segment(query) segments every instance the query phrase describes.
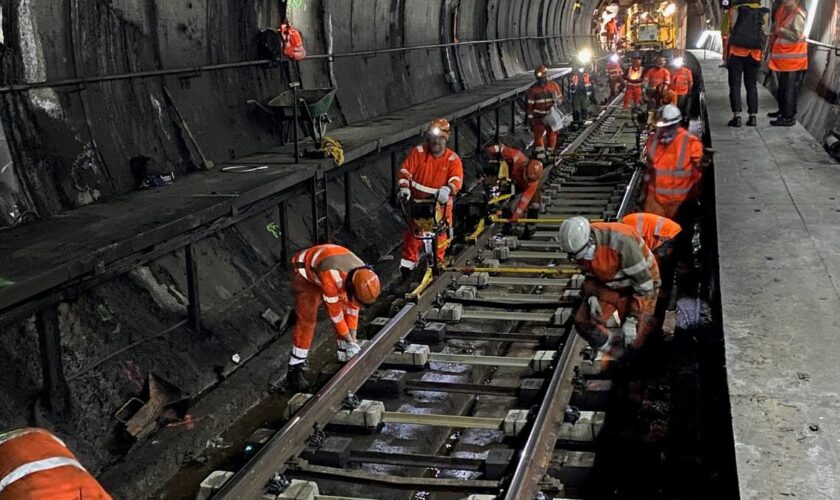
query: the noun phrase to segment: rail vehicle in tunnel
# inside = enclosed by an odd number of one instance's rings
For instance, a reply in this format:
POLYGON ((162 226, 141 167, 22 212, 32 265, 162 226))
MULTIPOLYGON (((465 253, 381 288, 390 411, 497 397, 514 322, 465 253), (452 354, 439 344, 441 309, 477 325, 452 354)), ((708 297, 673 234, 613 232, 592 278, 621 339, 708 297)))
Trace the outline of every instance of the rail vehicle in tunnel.
POLYGON ((86 498, 600 499, 605 498, 840 498, 840 434, 835 423, 838 370, 836 334, 840 139, 840 0, 189 0, 11 0, 0 4, 0 483, 0 500, 82 494, 86 498))

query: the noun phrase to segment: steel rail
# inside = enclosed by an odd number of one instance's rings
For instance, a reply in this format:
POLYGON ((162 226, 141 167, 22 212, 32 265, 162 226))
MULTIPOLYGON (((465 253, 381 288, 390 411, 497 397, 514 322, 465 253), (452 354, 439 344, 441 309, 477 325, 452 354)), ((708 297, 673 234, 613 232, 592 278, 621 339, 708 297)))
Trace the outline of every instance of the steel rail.
MULTIPOLYGON (((555 445, 559 425, 563 422, 564 412, 572 393, 571 380, 574 374, 575 362, 584 344, 583 339, 572 329, 565 345, 541 404, 531 432, 525 445, 518 455, 519 459, 513 475, 505 491, 504 500, 533 500, 539 491, 538 485, 548 468, 555 445)), ((619 94, 598 116, 591 126, 566 148, 563 150, 563 154, 578 148, 602 125, 604 120, 623 96, 619 94)), ((620 206, 626 208, 630 202, 625 203, 631 192, 628 188, 620 206)))

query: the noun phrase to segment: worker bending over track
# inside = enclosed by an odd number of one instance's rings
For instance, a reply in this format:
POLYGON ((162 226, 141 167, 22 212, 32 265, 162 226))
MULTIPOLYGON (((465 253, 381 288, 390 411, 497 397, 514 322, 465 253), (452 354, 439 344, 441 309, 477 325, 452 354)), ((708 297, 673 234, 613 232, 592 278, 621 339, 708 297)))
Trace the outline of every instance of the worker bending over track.
MULTIPOLYGON (((398 199, 403 203, 409 203, 418 200, 434 200, 444 207, 443 218, 448 227, 452 228, 453 199, 462 188, 464 176, 462 162, 459 156, 446 146, 450 133, 450 123, 443 118, 432 121, 427 130, 424 143, 413 148, 404 162, 400 171, 398 184, 399 190, 398 199)), ((404 234, 400 269, 404 278, 408 278, 419 262, 423 240, 417 237, 420 230, 415 221, 409 218, 407 228, 404 234)), ((448 234, 440 234, 437 238, 436 253, 437 262, 442 263, 449 243, 448 234)))
POLYGON ((559 109, 563 101, 562 89, 556 82, 547 80, 547 68, 544 64, 535 68, 535 76, 537 80, 528 90, 526 94, 526 116, 534 137, 535 154, 542 162, 553 162, 558 133, 548 125, 544 121, 553 108, 559 109))
POLYGON ((562 222, 559 232, 560 249, 579 265, 586 277, 583 287, 583 302, 575 317, 576 330, 587 340, 594 349, 613 355, 620 353, 623 346, 637 348, 641 346, 650 330, 655 326, 654 313, 660 282, 659 268, 649 249, 635 230, 622 223, 592 223, 584 217, 576 216, 562 222), (615 312, 622 323, 622 338, 611 338, 606 323, 615 312))
POLYGON ((519 194, 514 199, 512 204, 510 222, 516 222, 528 211, 528 218, 537 218, 539 212, 541 197, 540 181, 544 168, 542 163, 535 159, 530 159, 522 151, 500 144, 488 146, 486 151, 489 157, 504 160, 510 168, 510 177, 516 187, 519 194))
POLYGON ((311 344, 314 336, 318 310, 321 302, 325 302, 327 312, 334 326, 338 345, 338 361, 347 361, 361 350, 356 338, 360 305, 373 305, 380 293, 380 281, 374 271, 348 249, 338 245, 324 244, 300 251, 292 259, 292 289, 295 299, 296 322, 293 334, 293 345, 287 379, 289 386, 298 391, 307 389, 309 385, 303 373, 311 344))
POLYGON ((64 442, 45 429, 35 428, 24 428, 0 433, 0 500, 108 500, 112 498, 81 464, 67 447, 64 442))
POLYGON ((675 237, 683 230, 680 225, 669 219, 655 214, 647 213, 634 213, 624 217, 621 222, 626 225, 632 227, 645 243, 649 250, 652 252, 657 263, 661 269, 662 259, 669 257, 673 253, 675 237))
POLYGON ((642 211, 677 220, 677 213, 686 201, 694 199, 699 193, 701 175, 701 164, 703 157, 703 146, 700 140, 681 126, 682 115, 676 106, 666 105, 661 109, 655 132, 648 137, 646 148, 648 161, 647 184, 642 211))

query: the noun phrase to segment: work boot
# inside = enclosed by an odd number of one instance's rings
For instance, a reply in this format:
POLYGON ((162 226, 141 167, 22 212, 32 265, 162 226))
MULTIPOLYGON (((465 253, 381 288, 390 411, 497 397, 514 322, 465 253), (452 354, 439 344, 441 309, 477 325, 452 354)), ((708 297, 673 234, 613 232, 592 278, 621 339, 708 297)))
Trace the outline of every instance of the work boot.
POLYGON ((360 343, 353 341, 349 341, 339 340, 338 342, 337 357, 339 362, 347 362, 360 352, 361 348, 360 343))
POLYGON ((780 117, 770 122, 770 126, 775 126, 790 127, 796 125, 796 120, 793 118, 784 118, 780 117))
POLYGON ((401 266, 400 269, 401 280, 405 282, 409 282, 411 278, 413 273, 413 269, 406 267, 401 266))
POLYGON ((767 117, 772 118, 777 118, 781 116, 781 112, 779 111, 775 111, 773 112, 767 113, 767 117))
POLYGON ((290 390, 297 393, 309 391, 311 385, 306 378, 305 373, 307 370, 305 363, 301 363, 294 365, 289 365, 287 375, 287 384, 290 390))
POLYGON ((734 116, 727 124, 727 126, 732 127, 740 128, 741 126, 741 117, 739 116, 734 116))
POLYGON ((746 123, 747 126, 753 126, 753 127, 757 125, 756 116, 754 115, 750 115, 746 123))

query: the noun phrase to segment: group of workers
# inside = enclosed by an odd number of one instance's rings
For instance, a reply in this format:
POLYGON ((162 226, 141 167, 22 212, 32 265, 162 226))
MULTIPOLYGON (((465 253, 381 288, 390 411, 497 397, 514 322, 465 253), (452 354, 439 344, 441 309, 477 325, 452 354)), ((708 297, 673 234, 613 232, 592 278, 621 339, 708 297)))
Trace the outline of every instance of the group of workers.
POLYGON ((797 100, 801 83, 808 66, 808 48, 805 31, 807 14, 800 0, 783 0, 772 14, 772 23, 770 10, 753 0, 735 0, 725 14, 725 21, 723 29, 724 45, 724 58, 728 71, 729 95, 733 116, 727 125, 731 127, 740 127, 742 110, 741 91, 742 80, 746 91, 748 117, 746 126, 757 126, 758 100, 757 84, 762 62, 766 56, 768 68, 776 73, 778 110, 768 114, 771 126, 793 126, 796 122, 797 100), (764 53, 765 47, 769 47, 769 53, 764 53))
POLYGON ((684 65, 683 57, 672 58, 670 71, 666 66, 667 62, 665 57, 661 55, 656 58, 654 67, 646 69, 642 66, 642 58, 637 54, 632 57, 631 64, 623 69, 619 53, 612 53, 608 59, 606 69, 610 84, 610 93, 612 97, 618 94, 623 87, 625 92, 623 105, 625 109, 632 107, 638 108, 646 103, 649 110, 654 111, 667 104, 676 105, 685 116, 688 111, 687 107, 694 83, 692 71, 684 65))

